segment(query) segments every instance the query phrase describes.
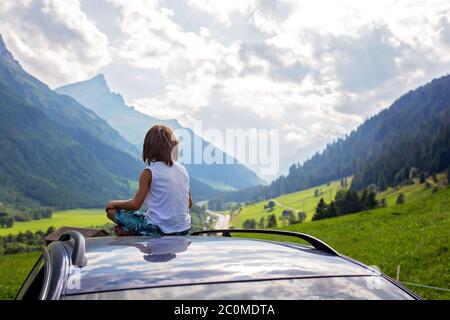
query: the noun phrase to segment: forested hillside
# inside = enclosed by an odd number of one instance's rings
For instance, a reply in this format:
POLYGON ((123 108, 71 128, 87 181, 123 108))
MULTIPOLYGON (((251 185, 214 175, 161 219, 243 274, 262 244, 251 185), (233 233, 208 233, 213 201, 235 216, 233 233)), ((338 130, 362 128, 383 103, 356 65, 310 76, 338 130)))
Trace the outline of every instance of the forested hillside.
POLYGON ((308 188, 348 176, 353 176, 352 186, 360 190, 371 184, 375 184, 379 190, 384 190, 388 187, 396 185, 415 176, 428 176, 447 169, 450 164, 450 76, 444 76, 406 94, 394 102, 392 106, 369 119, 347 136, 328 145, 323 152, 315 154, 312 158, 301 164, 292 165, 287 176, 280 177, 267 186, 249 189, 244 192, 226 194, 226 199, 238 201, 270 198, 308 188))
POLYGON ((58 123, 72 132, 81 131, 85 132, 92 136, 96 137, 99 141, 131 154, 135 155, 138 149, 126 140, 104 120, 90 110, 86 108, 70 97, 58 94, 52 90, 44 83, 26 72, 12 56, 7 49, 0 35, 0 80, 9 92, 18 96, 28 103, 42 112, 53 121, 58 123))
MULTIPOLYGON (((125 180, 122 185, 116 182, 113 175, 103 166, 101 161, 85 147, 68 135, 64 131, 58 124, 52 122, 40 111, 8 93, 1 82, 0 85, 0 151, 0 175, 2 183, 0 187, 0 200, 10 203, 34 205, 33 204, 63 206, 82 206, 103 205, 100 200, 126 193, 125 180)), ((91 147, 101 146, 106 153, 121 152, 98 142, 91 147)))
POLYGON ((126 152, 134 148, 102 119, 70 98, 51 91, 47 86, 24 71, 7 50, 0 37, 0 178, 2 182, 0 186, 0 201, 11 205, 72 207, 79 206, 102 206, 108 199, 120 196, 129 196, 128 179, 136 179, 142 167, 138 160, 126 152), (121 144, 122 150, 113 146, 121 144))

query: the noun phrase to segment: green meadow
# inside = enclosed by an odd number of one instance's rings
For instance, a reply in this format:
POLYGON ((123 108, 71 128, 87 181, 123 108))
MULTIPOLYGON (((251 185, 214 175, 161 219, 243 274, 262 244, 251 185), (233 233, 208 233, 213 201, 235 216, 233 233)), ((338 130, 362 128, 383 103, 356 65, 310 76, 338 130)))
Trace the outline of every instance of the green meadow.
MULTIPOLYGON (((433 187, 427 188, 417 183, 413 185, 389 190, 379 195, 387 198, 388 206, 354 214, 311 222, 277 228, 310 234, 323 240, 341 253, 352 257, 368 265, 376 265, 386 274, 395 278, 398 264, 400 267, 400 281, 443 288, 450 289, 450 187, 443 185, 437 190, 433 187), (405 193, 405 204, 395 204, 396 197, 400 192, 405 193)), ((450 299, 450 291, 428 289, 412 285, 406 285, 425 299, 450 299)), ((297 242, 296 238, 261 235, 256 238, 297 242)), ((252 234, 248 237, 257 237, 252 234)))
MULTIPOLYGON (((321 196, 329 203, 329 194, 332 198, 341 185, 339 181, 276 198, 276 201, 285 206, 307 211, 308 217, 307 222, 289 226, 280 226, 276 228, 307 233, 322 239, 341 253, 352 257, 368 265, 376 265, 385 273, 395 278, 398 264, 400 267, 400 281, 450 289, 450 188, 446 184, 444 175, 438 175, 438 182, 428 179, 429 188, 417 181, 413 184, 390 189, 379 194, 378 198, 386 198, 388 207, 317 221, 310 221, 314 209, 321 196), (395 201, 400 192, 405 195, 405 203, 397 205, 395 201), (320 191, 319 197, 313 196, 316 189, 320 191)), ((12 229, 0 229, 0 235, 22 231, 46 230, 50 226, 57 227, 65 225, 76 226, 89 226, 102 225, 108 222, 102 209, 74 209, 54 212, 53 218, 27 222, 17 222, 12 229)), ((39 256, 39 252, 0 256, 0 299, 12 299, 39 256)), ((264 201, 243 207, 240 213, 232 215, 232 225, 237 226, 248 218, 258 219, 264 215, 269 214, 263 207, 268 201, 264 201)), ((411 289, 426 299, 450 299, 450 292, 430 289, 407 285, 411 289)), ((263 235, 257 238, 297 242, 295 238, 263 235)), ((280 215, 284 208, 277 205, 272 213, 280 215)), ((252 238, 256 235, 244 235, 252 238)))
POLYGON ((56 228, 63 226, 71 226, 80 227, 99 226, 108 223, 109 221, 106 217, 104 209, 73 209, 69 210, 55 211, 50 219, 45 219, 22 222, 15 222, 12 228, 0 228, 0 236, 5 236, 9 234, 17 234, 20 232, 30 231, 35 232, 40 230, 45 232, 48 228, 52 226, 56 228))
POLYGON ((29 273, 36 262, 38 258, 41 254, 40 252, 32 252, 30 253, 24 253, 12 255, 0 255, 0 300, 10 299, 14 299, 21 285, 29 273))
MULTIPOLYGON (((340 188, 340 180, 334 181, 329 184, 325 184, 312 188, 274 198, 275 201, 283 206, 276 205, 272 212, 268 209, 264 209, 264 206, 268 204, 268 200, 261 201, 250 205, 243 206, 239 212, 232 214, 231 222, 230 225, 237 228, 241 228, 245 220, 250 219, 255 219, 257 223, 262 217, 264 217, 274 213, 279 218, 286 207, 306 212, 307 216, 306 221, 311 221, 315 209, 319 200, 323 197, 325 201, 329 202, 340 188), (315 190, 319 191, 317 198, 315 195, 315 190)), ((351 178, 347 178, 348 185, 351 183, 351 178)))

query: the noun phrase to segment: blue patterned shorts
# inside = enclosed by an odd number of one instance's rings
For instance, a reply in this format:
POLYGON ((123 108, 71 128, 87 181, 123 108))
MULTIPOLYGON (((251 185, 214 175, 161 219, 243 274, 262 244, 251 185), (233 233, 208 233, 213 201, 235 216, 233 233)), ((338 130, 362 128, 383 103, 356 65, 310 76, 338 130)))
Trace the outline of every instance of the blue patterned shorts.
POLYGON ((155 237, 158 237, 166 235, 186 235, 190 233, 190 229, 180 232, 173 233, 167 234, 163 233, 160 228, 156 225, 148 223, 146 219, 146 213, 142 211, 132 211, 120 209, 116 210, 115 220, 118 226, 124 230, 132 233, 136 235, 155 237))

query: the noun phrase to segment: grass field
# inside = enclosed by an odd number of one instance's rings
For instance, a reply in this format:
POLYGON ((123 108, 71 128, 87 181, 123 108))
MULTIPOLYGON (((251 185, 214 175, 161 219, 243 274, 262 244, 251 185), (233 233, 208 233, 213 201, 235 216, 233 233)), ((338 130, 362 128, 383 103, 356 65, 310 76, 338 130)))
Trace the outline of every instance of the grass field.
POLYGON ((10 299, 14 299, 15 296, 20 287, 23 282, 40 255, 40 252, 33 252, 31 253, 25 253, 21 254, 9 255, 4 256, 0 255, 0 300, 10 299))
MULTIPOLYGON (((444 184, 445 175, 438 175, 438 184, 429 179, 431 187, 427 189, 416 181, 415 184, 390 189, 378 195, 387 199, 387 207, 339 217, 278 228, 303 232, 319 237, 343 254, 350 256, 369 265, 375 265, 391 277, 395 277, 398 264, 401 268, 400 280, 408 282, 446 288, 450 288, 450 188, 444 184), (400 192, 405 195, 406 204, 396 205, 395 200, 400 192), (440 185, 440 190, 433 192, 435 185, 440 185)), ((63 225, 80 226, 102 225, 107 222, 103 209, 74 209, 54 213, 53 218, 28 222, 16 223, 12 229, 0 229, 0 235, 29 230, 45 230, 50 226, 58 227, 63 225)), ((37 259, 39 252, 23 254, 0 256, 0 299, 10 299, 14 297, 21 284, 37 259)), ((328 202, 328 194, 334 195, 339 187, 339 181, 330 184, 283 196, 275 199, 283 205, 303 210, 303 202, 309 219, 318 201, 322 196, 328 202), (323 194, 314 198, 314 189, 319 189, 323 194)), ((268 202, 266 201, 244 207, 241 214, 232 216, 236 224, 250 217, 257 219, 266 213, 262 206, 268 202)), ((450 299, 450 292, 440 291, 410 286, 410 288, 426 299, 450 299)), ((258 236, 264 239, 291 241, 296 239, 273 236, 258 236)), ((281 214, 283 208, 277 206, 273 212, 281 214)))
MULTIPOLYGON (((285 195, 275 198, 276 201, 284 206, 306 212, 307 216, 306 221, 311 221, 316 206, 321 197, 328 202, 333 199, 340 186, 340 181, 332 181, 328 187, 326 184, 298 192, 285 195), (315 197, 314 193, 317 188, 319 191, 319 196, 315 197)), ((268 204, 268 200, 263 201, 245 206, 243 206, 239 214, 233 214, 230 225, 237 228, 241 228, 245 220, 250 219, 255 219, 257 223, 262 217, 274 214, 279 218, 285 208, 277 204, 272 212, 267 209, 264 209, 264 205, 268 204)), ((348 184, 351 184, 351 178, 347 178, 348 184)))
MULTIPOLYGON (((443 186, 438 192, 416 185, 389 190, 383 195, 390 199, 387 207, 325 220, 294 225, 281 228, 310 234, 323 240, 340 252, 356 259, 368 265, 375 265, 380 267, 381 271, 395 278, 397 265, 400 265, 400 281, 433 286, 450 289, 450 188, 443 186), (393 204, 393 200, 400 191, 405 194, 406 202, 401 205, 393 204)), ((450 299, 450 292, 441 291, 409 286, 414 291, 427 299, 450 299)), ((296 241, 291 238, 272 236, 258 236, 258 238, 275 240, 296 241)))
POLYGON ((71 210, 55 211, 51 219, 45 219, 22 222, 15 222, 12 228, 0 228, 0 236, 4 236, 10 234, 18 234, 20 231, 25 232, 29 230, 35 232, 40 230, 45 232, 50 226, 57 228, 63 226, 72 226, 83 227, 104 225, 109 222, 105 215, 104 209, 73 209, 71 210))
MULTIPOLYGON (((393 188, 390 188, 387 190, 378 194, 377 199, 385 198, 388 206, 394 205, 396 204, 396 200, 399 194, 403 193, 406 201, 419 197, 425 197, 429 194, 422 192, 424 189, 424 184, 419 183, 418 179, 414 179, 414 184, 409 185, 405 185, 393 188)), ((438 181, 434 182, 430 177, 426 180, 430 185, 430 190, 435 187, 438 186, 444 187, 446 178, 444 174, 439 174, 437 177, 438 181)))

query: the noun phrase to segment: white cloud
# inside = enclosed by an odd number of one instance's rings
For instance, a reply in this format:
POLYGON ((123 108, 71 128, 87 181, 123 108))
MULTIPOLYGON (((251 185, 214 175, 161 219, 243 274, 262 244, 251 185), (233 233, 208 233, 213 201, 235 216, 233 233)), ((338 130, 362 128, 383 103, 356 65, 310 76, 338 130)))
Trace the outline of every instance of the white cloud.
POLYGON ((8 46, 20 62, 29 72, 53 86, 64 82, 82 80, 93 74, 101 67, 109 63, 112 59, 107 37, 98 30, 82 11, 78 0, 59 1, 55 0, 31 0, 25 1, 3 0, 0 12, 0 30, 8 46))
POLYGON ((176 118, 186 125, 202 120, 206 128, 280 128, 282 162, 285 166, 297 160, 303 160, 335 138, 343 136, 369 116, 388 106, 403 93, 450 71, 450 4, 445 0, 386 0, 372 1, 350 0, 281 1, 261 0, 190 0, 186 3, 166 0, 107 0, 109 22, 97 18, 101 10, 91 10, 87 17, 76 1, 6 1, 0 12, 0 29, 16 57, 30 71, 51 84, 77 80, 101 68, 110 77, 116 91, 123 93, 128 103, 149 114, 162 118, 176 118), (93 21, 101 21, 101 26, 115 25, 118 29, 108 33, 109 39, 99 30, 93 21))
POLYGON ((197 10, 204 11, 210 14, 216 18, 218 22, 222 23, 228 26, 230 26, 235 15, 245 15, 250 9, 253 5, 254 1, 231 0, 223 1, 197 0, 188 0, 188 5, 197 10))
POLYGON ((450 47, 450 23, 447 17, 446 16, 442 16, 439 22, 439 25, 440 29, 439 33, 441 41, 445 44, 445 45, 450 47))

